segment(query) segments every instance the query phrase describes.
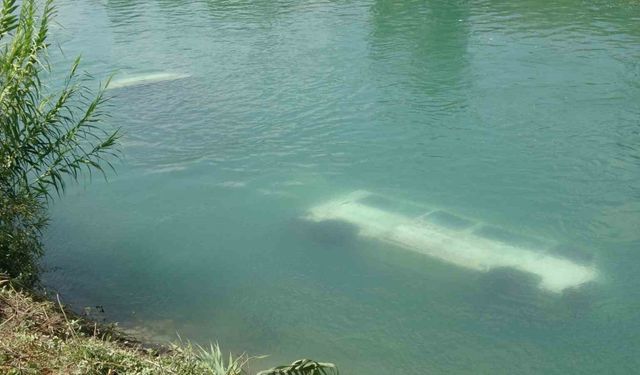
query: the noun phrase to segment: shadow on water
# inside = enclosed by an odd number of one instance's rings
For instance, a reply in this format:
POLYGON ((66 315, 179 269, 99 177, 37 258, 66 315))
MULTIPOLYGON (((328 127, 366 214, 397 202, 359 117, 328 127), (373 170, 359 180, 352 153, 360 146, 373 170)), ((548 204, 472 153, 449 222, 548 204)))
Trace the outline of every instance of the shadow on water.
MULTIPOLYGON (((542 36, 548 33, 556 33, 563 31, 565 36, 570 35, 574 36, 592 34, 591 36, 610 35, 612 30, 636 37, 640 37, 640 25, 637 21, 637 3, 626 0, 599 0, 586 3, 580 0, 540 1, 533 0, 513 2, 509 1, 500 1, 486 0, 473 3, 473 15, 478 18, 475 23, 491 28, 507 27, 513 32, 524 32, 535 30, 542 36), (496 16, 500 16, 500 22, 493 21, 493 25, 485 21, 496 16), (580 30, 580 34, 570 34, 580 30)), ((608 41, 614 42, 615 38, 608 41)))
MULTIPOLYGON (((402 140, 402 152, 396 147, 388 152, 380 152, 370 157, 377 159, 384 155, 384 159, 359 167, 360 177, 370 179, 378 188, 399 188, 404 193, 424 197, 442 188, 447 181, 435 183, 431 177, 451 158, 459 157, 454 145, 446 148, 441 148, 456 132, 450 131, 468 126, 459 122, 469 104, 468 87, 472 82, 468 49, 470 33, 468 20, 470 4, 459 1, 393 1, 377 0, 369 8, 371 30, 366 39, 371 72, 371 83, 375 88, 378 104, 372 124, 381 137, 402 140), (382 177, 376 163, 396 165, 393 179, 382 177)), ((383 151, 386 145, 379 142, 376 147, 383 151)))
POLYGON ((473 304, 482 311, 489 312, 495 317, 509 315, 514 315, 518 320, 535 318, 542 312, 537 308, 540 292, 538 287, 540 280, 536 276, 509 268, 497 268, 487 272, 483 272, 478 275, 474 288, 476 294, 473 300, 473 304))
POLYGON ((463 87, 467 73, 468 63, 467 48, 469 33, 468 17, 469 13, 469 4, 461 1, 406 1, 402 2, 379 0, 371 8, 373 30, 370 37, 371 56, 385 73, 390 74, 400 82, 405 89, 409 89, 417 96, 416 100, 426 101, 436 108, 451 110, 460 106, 464 98, 463 87))
POLYGON ((535 276, 523 273, 510 268, 497 268, 485 273, 480 273, 477 277, 475 284, 470 291, 468 300, 480 321, 479 328, 484 329, 497 326, 509 325, 515 330, 531 335, 526 329, 535 327, 547 333, 559 324, 564 329, 568 327, 593 322, 594 316, 594 310, 602 296, 602 292, 595 282, 564 290, 560 295, 543 291, 539 287, 539 281, 535 276))
POLYGON ((315 222, 303 219, 293 219, 291 228, 292 232, 302 237, 305 242, 310 241, 318 245, 332 248, 339 247, 347 247, 353 244, 357 237, 359 228, 355 225, 344 221, 336 220, 327 220, 319 222, 315 222))

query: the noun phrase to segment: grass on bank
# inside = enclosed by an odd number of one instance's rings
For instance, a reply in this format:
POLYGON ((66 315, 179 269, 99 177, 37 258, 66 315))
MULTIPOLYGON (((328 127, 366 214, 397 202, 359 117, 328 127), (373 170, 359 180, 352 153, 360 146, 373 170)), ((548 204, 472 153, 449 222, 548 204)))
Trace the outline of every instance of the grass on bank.
MULTIPOLYGON (((0 279, 0 373, 9 375, 46 374, 118 375, 127 374, 208 375, 234 375, 249 374, 247 366, 250 361, 261 357, 250 357, 245 354, 236 357, 224 355, 217 344, 205 348, 188 343, 166 347, 148 348, 111 326, 104 326, 81 318, 64 308, 59 301, 54 302, 27 292, 14 289, 7 280, 0 279)), ((337 368, 332 363, 323 363, 302 359, 291 364, 259 372, 260 375, 319 375, 338 374, 337 368)))
MULTIPOLYGON (((92 80, 79 72, 79 58, 73 62, 60 89, 51 89, 49 80, 54 76, 48 63, 49 25, 56 13, 53 0, 0 0, 0 374, 192 374, 235 375, 243 373, 250 358, 246 356, 225 359, 217 346, 206 349, 188 344, 161 351, 146 349, 114 330, 102 328, 65 311, 60 304, 35 297, 27 288, 37 286, 39 279, 39 260, 44 253, 42 234, 49 220, 48 205, 52 199, 62 196, 67 182, 77 181, 84 175, 98 172, 106 176, 104 168, 112 167, 111 162, 119 156, 118 147, 119 131, 105 125, 106 83, 95 92, 84 85, 92 80), (24 289, 20 293, 9 285, 8 278, 24 289)), ((335 369, 333 365, 300 359, 290 365, 263 371, 261 375, 310 374, 324 374, 335 369)))
POLYGON ((234 375, 243 373, 243 367, 249 359, 246 355, 235 358, 224 359, 218 346, 214 345, 209 352, 189 344, 160 349, 149 349, 109 327, 102 327, 74 316, 54 302, 37 298, 15 290, 6 283, 0 290, 0 373, 7 374, 172 374, 234 375))

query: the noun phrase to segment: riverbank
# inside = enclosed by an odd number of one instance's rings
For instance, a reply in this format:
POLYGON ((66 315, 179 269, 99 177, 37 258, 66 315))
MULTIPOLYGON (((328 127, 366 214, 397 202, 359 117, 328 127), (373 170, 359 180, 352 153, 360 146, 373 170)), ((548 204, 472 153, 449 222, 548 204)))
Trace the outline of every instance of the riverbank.
POLYGON ((7 281, 0 281, 0 356, 0 373, 9 374, 174 374, 239 374, 248 357, 242 355, 230 364, 224 362, 218 348, 214 346, 209 351, 187 344, 180 346, 147 346, 112 326, 99 324, 77 315, 67 309, 58 301, 54 302, 31 292, 15 290, 7 281))

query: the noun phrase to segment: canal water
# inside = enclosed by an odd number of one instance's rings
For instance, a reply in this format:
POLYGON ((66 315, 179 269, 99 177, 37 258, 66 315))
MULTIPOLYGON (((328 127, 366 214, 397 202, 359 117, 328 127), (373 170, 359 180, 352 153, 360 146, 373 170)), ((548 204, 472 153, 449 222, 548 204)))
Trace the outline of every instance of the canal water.
POLYGON ((203 344, 218 341, 227 352, 270 355, 254 365, 255 370, 305 357, 337 363, 343 374, 628 374, 640 368, 640 79, 640 3, 630 0, 480 1, 318 1, 60 0, 53 36, 62 49, 50 48, 54 67, 59 73, 79 53, 94 85, 109 76, 130 82, 110 91, 108 125, 122 128, 122 157, 106 182, 96 176, 73 187, 52 206, 52 221, 46 237, 45 282, 77 309, 103 307, 104 317, 159 340, 187 339, 203 344), (482 243, 506 243, 570 261, 597 273, 595 280, 556 292, 543 289, 535 275, 508 266, 479 271, 419 253, 379 235, 368 235, 363 225, 338 218, 322 221, 308 220, 312 208, 359 189, 373 192, 383 202, 375 208, 388 213, 404 213, 407 205, 437 208, 446 234, 462 219, 487 228, 482 243), (135 85, 135 78, 146 74, 177 78, 135 85))

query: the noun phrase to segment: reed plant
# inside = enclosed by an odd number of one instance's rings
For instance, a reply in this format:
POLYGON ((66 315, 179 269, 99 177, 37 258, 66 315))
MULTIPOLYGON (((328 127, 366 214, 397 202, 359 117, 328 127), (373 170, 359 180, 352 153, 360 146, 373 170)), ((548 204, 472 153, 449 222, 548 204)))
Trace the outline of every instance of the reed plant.
POLYGON ((37 280, 38 260, 43 252, 41 233, 48 221, 47 203, 64 192, 67 181, 78 180, 83 173, 97 171, 103 174, 117 153, 118 130, 108 129, 101 121, 107 116, 103 110, 107 100, 103 93, 108 81, 94 92, 87 85, 87 77, 79 73, 80 58, 72 63, 60 87, 54 90, 50 86, 52 73, 48 58, 49 26, 56 12, 51 0, 47 0, 38 7, 36 0, 3 0, 0 12, 0 270, 19 283, 32 284, 37 280))
MULTIPOLYGON (((77 181, 81 176, 97 172, 105 176, 105 168, 113 168, 111 161, 118 157, 119 130, 104 126, 107 81, 94 91, 87 86, 90 78, 79 73, 79 58, 73 62, 62 83, 56 90, 51 88, 52 71, 48 60, 49 26, 56 12, 52 0, 45 0, 39 8, 35 0, 1 0, 0 17, 0 372, 11 374, 170 374, 237 375, 246 373, 245 367, 250 360, 258 358, 244 355, 225 358, 217 344, 207 349, 190 345, 177 345, 163 354, 129 342, 114 331, 98 329, 96 325, 76 317, 71 319, 59 303, 34 299, 27 291, 14 289, 15 285, 31 287, 38 282, 39 258, 43 255, 42 232, 49 220, 47 204, 63 193, 68 181, 77 181)), ((260 374, 325 374, 336 369, 334 365, 307 360, 300 360, 288 365, 266 370, 260 374)))

